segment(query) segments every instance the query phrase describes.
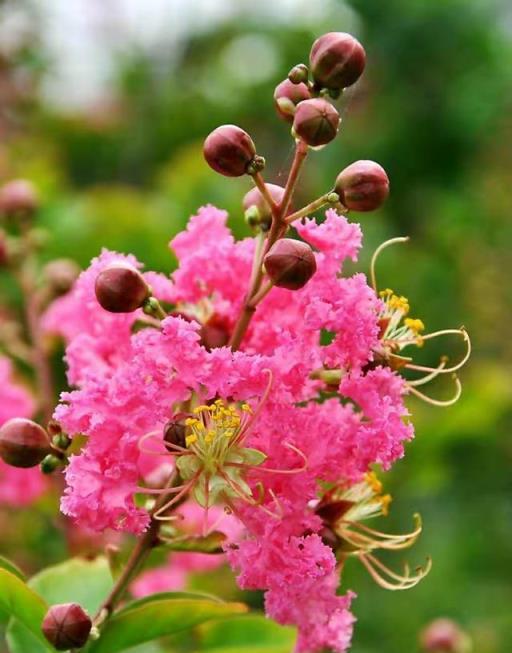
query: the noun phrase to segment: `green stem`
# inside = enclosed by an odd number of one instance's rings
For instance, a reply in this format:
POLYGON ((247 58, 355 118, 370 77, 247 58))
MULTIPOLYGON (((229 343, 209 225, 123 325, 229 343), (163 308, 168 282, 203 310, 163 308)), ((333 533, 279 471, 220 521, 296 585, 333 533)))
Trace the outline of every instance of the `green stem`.
POLYGON ((315 211, 321 208, 327 204, 331 204, 329 197, 332 193, 330 192, 325 194, 316 200, 310 203, 299 210, 291 214, 285 218, 286 223, 289 225, 295 221, 309 215, 315 211))
POLYGON ((257 303, 268 293, 271 288, 266 288, 264 294, 258 295, 263 278, 262 263, 265 255, 276 241, 285 234, 288 226, 284 219, 299 177, 300 171, 308 152, 308 147, 304 142, 299 140, 296 144, 295 154, 285 188, 281 203, 277 206, 270 196, 260 173, 253 174, 254 182, 271 208, 273 217, 271 228, 268 234, 266 242, 260 257, 260 262, 257 266, 255 276, 252 280, 237 322, 235 326, 229 344, 234 352, 239 348, 252 318, 255 312, 257 303))
POLYGON ((46 424, 51 418, 53 413, 55 398, 52 374, 40 325, 41 308, 36 283, 37 276, 35 256, 30 241, 30 235, 25 231, 24 236, 24 242, 26 249, 26 257, 18 275, 18 280, 23 296, 25 318, 32 351, 32 360, 36 376, 39 396, 41 397, 41 407, 43 420, 46 424))

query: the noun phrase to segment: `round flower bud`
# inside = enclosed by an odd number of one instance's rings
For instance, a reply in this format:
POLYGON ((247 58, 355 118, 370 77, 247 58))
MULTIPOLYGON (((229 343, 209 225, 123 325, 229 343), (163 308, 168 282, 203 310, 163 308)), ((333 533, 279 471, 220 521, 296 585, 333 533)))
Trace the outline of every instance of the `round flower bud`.
POLYGON ((352 85, 358 80, 364 70, 366 58, 365 51, 359 41, 349 34, 338 32, 330 32, 319 37, 313 44, 310 55, 310 67, 316 86, 331 89, 342 89, 352 85))
POLYGON ((306 84, 302 83, 294 83, 287 78, 277 86, 274 93, 275 106, 278 114, 281 118, 291 123, 295 114, 296 106, 299 102, 306 100, 311 99, 311 94, 306 84))
POLYGON ((81 270, 77 263, 71 259, 62 258, 51 261, 44 266, 43 273, 45 278, 54 293, 58 295, 64 294, 70 290, 78 277, 81 270))
POLYGON ((45 430, 38 424, 28 419, 22 418, 14 418, 4 423, 0 430, 0 456, 5 463, 15 467, 26 468, 33 467, 39 464, 50 451, 50 445, 48 436, 45 430))
POLYGON ((183 448, 186 448, 186 432, 185 419, 191 415, 184 413, 179 413, 174 416, 174 418, 168 421, 164 427, 164 441, 169 444, 183 448))
POLYGON ((324 99, 319 98, 302 101, 298 104, 296 108, 293 124, 293 132, 308 145, 314 147, 324 145, 328 143, 334 139, 337 133, 340 121, 340 117, 338 112, 333 105, 324 99))
POLYGON ((104 309, 110 312, 117 313, 126 313, 131 312, 141 307, 150 295, 150 289, 140 272, 131 266, 124 264, 112 264, 101 271, 96 278, 95 287, 95 292, 97 300, 104 309))
POLYGON ((40 468, 41 472, 47 475, 52 474, 55 470, 61 466, 62 462, 60 458, 53 454, 49 454, 41 461, 40 468))
POLYGON ((230 325, 226 318, 214 314, 201 328, 199 333, 201 338, 200 342, 209 352, 213 349, 226 346, 228 344, 230 337, 230 325))
POLYGON ((221 174, 230 177, 237 177, 246 174, 249 166, 256 154, 256 148, 250 136, 243 130, 237 126, 233 125, 223 125, 211 132, 204 142, 203 151, 205 159, 212 169, 221 174))
POLYGON ((82 648, 87 642, 92 626, 92 622, 90 617, 80 605, 75 603, 53 605, 46 614, 42 623, 42 631, 46 639, 59 651, 66 651, 72 648, 82 648))
POLYGON ((264 267, 269 277, 276 286, 292 290, 296 290, 302 288, 306 284, 316 271, 316 260, 313 252, 310 246, 304 242, 288 238, 284 238, 277 241, 270 249, 264 258, 264 267))
POLYGON ((451 620, 446 618, 439 618, 430 623, 420 634, 420 641, 422 649, 427 653, 468 653, 471 649, 471 641, 468 635, 460 628, 458 624, 451 620))
MULTIPOLYGON (((255 187, 247 192, 243 199, 243 206, 247 221, 255 226, 261 226, 264 230, 269 228, 272 218, 272 214, 271 210, 260 191, 257 187, 255 187)), ((270 195, 276 204, 280 204, 284 195, 284 188, 278 185, 267 183, 265 185, 270 195)))
POLYGON ((304 64, 298 64, 292 68, 288 74, 288 80, 294 84, 308 83, 308 67, 304 64))
POLYGON ((361 160, 353 163, 343 170, 336 179, 335 190, 338 194, 343 205, 350 209, 363 212, 376 210, 384 203, 389 193, 389 180, 385 171, 380 165, 372 161, 361 160))
POLYGON ((27 215, 31 214, 38 208, 39 204, 37 193, 35 188, 31 182, 23 179, 19 179, 8 182, 0 188, 0 213, 11 216, 22 214, 27 215))

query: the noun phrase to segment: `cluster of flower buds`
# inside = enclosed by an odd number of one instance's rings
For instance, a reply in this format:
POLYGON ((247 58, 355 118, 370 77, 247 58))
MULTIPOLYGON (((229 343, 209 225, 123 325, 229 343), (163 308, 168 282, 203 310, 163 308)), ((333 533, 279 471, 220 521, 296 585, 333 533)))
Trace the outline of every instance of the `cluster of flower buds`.
POLYGON ((66 461, 66 451, 71 444, 71 440, 67 434, 63 433, 57 422, 50 421, 46 430, 41 426, 28 418, 13 418, 4 423, 0 429, 0 458, 8 465, 19 468, 29 468, 40 465, 42 472, 46 474, 53 472, 66 461))
POLYGON ((42 623, 42 631, 46 639, 57 651, 66 651, 81 648, 86 644, 92 629, 92 620, 82 607, 76 603, 68 603, 66 604, 58 604, 51 606, 46 614, 42 623))
MULTIPOLYGON (((246 174, 253 177, 256 187, 246 193, 243 202, 246 223, 257 232, 270 232, 262 260, 263 268, 272 285, 293 290, 301 289, 316 271, 314 252, 308 244, 285 237, 289 224, 327 204, 336 205, 345 211, 351 210, 365 212, 379 208, 387 198, 389 191, 389 182, 386 172, 379 164, 366 160, 356 161, 341 171, 332 190, 308 206, 292 214, 291 204, 293 185, 289 188, 264 182, 261 174, 266 160, 258 154, 254 142, 248 133, 236 125, 224 125, 214 130, 205 140, 203 150, 205 160, 213 170, 225 176, 236 177, 246 174)), ((287 78, 276 87, 274 94, 275 107, 279 116, 292 125, 291 132, 296 142, 297 151, 302 161, 308 149, 323 147, 336 137, 341 121, 339 113, 332 102, 340 96, 344 89, 354 84, 360 78, 365 66, 365 51, 357 39, 346 33, 331 32, 319 37, 311 48, 309 66, 299 64, 292 68, 287 78)), ((140 298, 145 298, 142 284, 140 298)))

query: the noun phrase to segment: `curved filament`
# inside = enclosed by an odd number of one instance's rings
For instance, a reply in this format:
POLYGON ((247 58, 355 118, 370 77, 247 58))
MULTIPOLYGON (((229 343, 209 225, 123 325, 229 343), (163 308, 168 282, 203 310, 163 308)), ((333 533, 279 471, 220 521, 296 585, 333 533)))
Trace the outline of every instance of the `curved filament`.
POLYGON ((370 270, 371 280, 372 286, 375 292, 377 292, 377 285, 375 269, 377 260, 382 251, 391 245, 398 243, 408 242, 409 237, 395 237, 397 238, 390 239, 382 243, 375 251, 372 257, 370 265, 370 270))
POLYGON ((456 387, 454 396, 450 399, 446 400, 440 400, 434 399, 426 395, 410 385, 411 384, 407 383, 409 391, 414 395, 426 402, 432 405, 442 407, 447 407, 452 405, 456 403, 460 397, 462 393, 462 386, 458 378, 454 374, 454 380, 456 387))
POLYGON ((418 567, 415 575, 411 576, 409 568, 406 564, 403 575, 397 574, 387 567, 373 555, 369 554, 359 554, 359 559, 363 564, 371 576, 377 583, 380 587, 393 591, 410 589, 419 583, 429 572, 432 564, 429 557, 425 568, 418 567))
POLYGON ((405 365, 406 368, 413 370, 441 374, 452 373, 464 366, 471 354, 471 341, 467 332, 463 329, 458 330, 456 329, 449 329, 440 331, 421 337, 422 341, 443 335, 450 334, 455 334, 462 335, 466 344, 466 352, 462 359, 455 365, 447 368, 443 367, 441 370, 439 365, 438 369, 427 366, 416 365, 409 363, 405 365))

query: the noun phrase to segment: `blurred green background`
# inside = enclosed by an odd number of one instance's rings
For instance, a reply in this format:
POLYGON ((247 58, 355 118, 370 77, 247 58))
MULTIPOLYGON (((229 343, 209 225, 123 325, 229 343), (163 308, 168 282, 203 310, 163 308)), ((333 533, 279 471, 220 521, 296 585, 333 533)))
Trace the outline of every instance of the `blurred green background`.
MULTIPOLYGON (((389 172, 392 193, 380 212, 352 217, 362 222, 366 246, 358 268, 367 271, 371 251, 386 238, 410 234, 411 242, 387 251, 379 261, 379 283, 409 297, 413 311, 432 330, 464 324, 473 338, 474 356, 462 376, 464 394, 457 406, 444 410, 410 401, 418 435, 388 478, 387 485, 395 499, 384 530, 408 529, 413 511, 422 512, 425 529, 419 544, 407 555, 414 564, 430 554, 435 562, 430 577, 409 593, 388 593, 374 585, 357 563, 348 564, 343 583, 360 594, 353 607, 358 618, 353 653, 408 653, 416 651, 418 631, 433 618, 447 616, 458 620, 474 639, 476 653, 508 653, 512 639, 512 436, 509 428, 512 404, 512 340, 510 336, 512 213, 512 8, 506 0, 308 0, 129 1, 17 1, 0 3, 0 182, 19 176, 35 181, 44 200, 41 221, 50 234, 46 258, 70 256, 84 266, 103 246, 136 254, 151 269, 169 271, 175 263, 166 245, 199 206, 210 202, 228 210, 236 235, 246 234, 240 203, 249 182, 218 177, 204 164, 200 145, 209 131, 222 123, 237 123, 249 132, 267 161, 266 178, 277 183, 284 178, 293 150, 288 128, 273 112, 272 91, 295 63, 306 62, 312 40, 325 31, 350 31, 364 43, 369 60, 363 79, 341 99, 343 122, 340 136, 332 146, 311 156, 299 188, 299 206, 329 189, 339 171, 355 159, 375 159, 389 172)), ((59 560, 64 548, 48 518, 53 510, 43 504, 34 516, 1 515, 5 554, 14 551, 27 566, 59 560)), ((449 340, 422 353, 431 363, 454 346, 449 340)), ((442 385, 435 389, 439 396, 450 391, 442 385)))

